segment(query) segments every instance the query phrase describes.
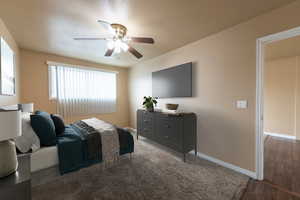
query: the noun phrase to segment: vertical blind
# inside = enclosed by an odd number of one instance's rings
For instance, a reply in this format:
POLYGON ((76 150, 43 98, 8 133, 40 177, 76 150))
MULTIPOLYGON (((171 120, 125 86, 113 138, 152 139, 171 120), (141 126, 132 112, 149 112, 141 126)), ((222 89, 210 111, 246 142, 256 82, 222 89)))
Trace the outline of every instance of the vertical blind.
POLYGON ((1 47, 0 49, 1 57, 0 55, 1 76, 0 93, 3 95, 15 95, 15 77, 14 58, 14 53, 12 50, 3 38, 1 36, 0 41, 1 39, 0 46, 1 47))
POLYGON ((91 69, 78 68, 78 67, 54 65, 53 64, 49 66, 49 91, 50 99, 57 99, 57 109, 58 113, 66 118, 77 115, 85 115, 107 113, 116 112, 116 72, 108 72, 91 69))

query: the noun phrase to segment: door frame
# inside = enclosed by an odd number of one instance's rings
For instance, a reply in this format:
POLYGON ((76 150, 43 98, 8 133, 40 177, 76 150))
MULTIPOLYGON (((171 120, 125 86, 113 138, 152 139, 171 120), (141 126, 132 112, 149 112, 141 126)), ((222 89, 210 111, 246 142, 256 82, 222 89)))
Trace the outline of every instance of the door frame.
POLYGON ((257 39, 256 44, 256 178, 259 180, 263 180, 264 176, 264 125, 263 127, 264 121, 264 88, 263 90, 264 84, 264 47, 265 45, 273 42, 282 40, 286 39, 300 35, 300 27, 295 28, 291 29, 285 31, 265 36, 257 39))

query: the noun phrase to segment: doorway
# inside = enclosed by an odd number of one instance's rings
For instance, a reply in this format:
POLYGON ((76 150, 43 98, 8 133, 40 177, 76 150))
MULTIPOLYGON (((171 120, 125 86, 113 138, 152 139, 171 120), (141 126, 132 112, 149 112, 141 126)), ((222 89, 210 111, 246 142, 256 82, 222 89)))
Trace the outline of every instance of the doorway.
MULTIPOLYGON (((286 143, 288 147, 290 141, 286 141, 284 140, 296 139, 297 135, 297 127, 299 132, 300 128, 300 109, 298 117, 297 116, 300 105, 297 105, 297 99, 300 98, 300 87, 298 87, 299 82, 297 78, 299 71, 296 65, 298 64, 298 58, 282 59, 281 61, 271 62, 267 63, 268 52, 265 51, 268 45, 277 42, 300 36, 300 27, 289 30, 257 39, 257 83, 256 92, 257 96, 256 103, 256 175, 258 180, 263 180, 266 178, 264 174, 264 157, 266 152, 269 157, 270 149, 265 149, 266 138, 269 138, 267 145, 273 144, 276 147, 271 151, 276 153, 277 147, 286 143), (278 95, 278 91, 274 91, 270 86, 278 86, 279 90, 285 92, 284 98, 276 99, 276 94, 278 95), (284 72, 276 66, 281 64, 287 66, 284 72), (286 78, 290 76, 291 78, 281 82, 286 84, 285 85, 280 83, 280 79, 277 77, 286 78), (278 113, 283 111, 285 105, 288 108, 283 115, 278 116, 278 113), (289 122, 285 122, 280 125, 275 122, 286 120, 289 122), (278 104, 284 102, 284 106, 278 108, 278 104), (277 118, 270 119, 271 116, 277 116, 277 118), (270 71, 273 67, 276 70, 270 71), (282 137, 282 140, 275 140, 282 137), (266 94, 266 86, 268 94, 266 94), (277 101, 269 101, 274 99, 277 101), (265 117, 269 117, 267 121, 265 117), (265 101, 268 101, 267 105, 265 101)), ((291 147, 293 145, 296 140, 292 140, 291 147)), ((300 148, 300 143, 298 143, 298 144, 300 148)))

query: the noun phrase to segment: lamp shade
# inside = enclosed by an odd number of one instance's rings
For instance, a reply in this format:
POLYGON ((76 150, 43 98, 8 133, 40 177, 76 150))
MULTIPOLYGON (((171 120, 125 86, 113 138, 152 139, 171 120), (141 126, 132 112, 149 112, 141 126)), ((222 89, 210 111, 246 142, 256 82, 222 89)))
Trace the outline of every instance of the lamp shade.
POLYGON ((22 111, 23 112, 27 112, 32 113, 34 110, 34 104, 32 103, 29 103, 25 104, 18 104, 18 109, 22 111))
POLYGON ((21 111, 19 110, 15 110, 13 111, 0 111, 0 141, 3 141, 16 138, 17 137, 21 136, 22 132, 21 131, 21 111))

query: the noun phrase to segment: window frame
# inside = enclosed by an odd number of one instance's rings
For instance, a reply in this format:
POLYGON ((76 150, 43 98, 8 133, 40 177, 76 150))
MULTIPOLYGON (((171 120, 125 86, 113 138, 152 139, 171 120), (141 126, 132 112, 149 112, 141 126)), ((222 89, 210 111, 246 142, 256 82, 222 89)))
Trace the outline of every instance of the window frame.
POLYGON ((11 47, 6 40, 2 37, 0 37, 0 95, 3 96, 16 96, 16 66, 15 57, 15 53, 11 47), (12 82, 13 86, 13 90, 12 93, 4 93, 2 89, 3 84, 2 81, 2 71, 3 73, 2 64, 2 42, 4 42, 7 46, 10 51, 10 52, 12 55, 12 62, 13 78, 12 82))
POLYGON ((117 76, 119 72, 118 71, 108 70, 97 68, 86 66, 76 65, 61 63, 51 61, 47 61, 46 63, 48 66, 48 90, 49 100, 57 100, 57 90, 58 85, 57 82, 57 78, 55 78, 56 82, 55 84, 56 88, 54 89, 52 84, 53 82, 53 78, 54 78, 51 70, 56 67, 59 66, 71 68, 78 68, 83 70, 92 71, 98 71, 103 72, 112 73, 116 74, 116 102, 118 97, 117 92, 117 82, 118 78, 117 76), (55 90, 56 95, 54 97, 53 93, 53 90, 55 90))

